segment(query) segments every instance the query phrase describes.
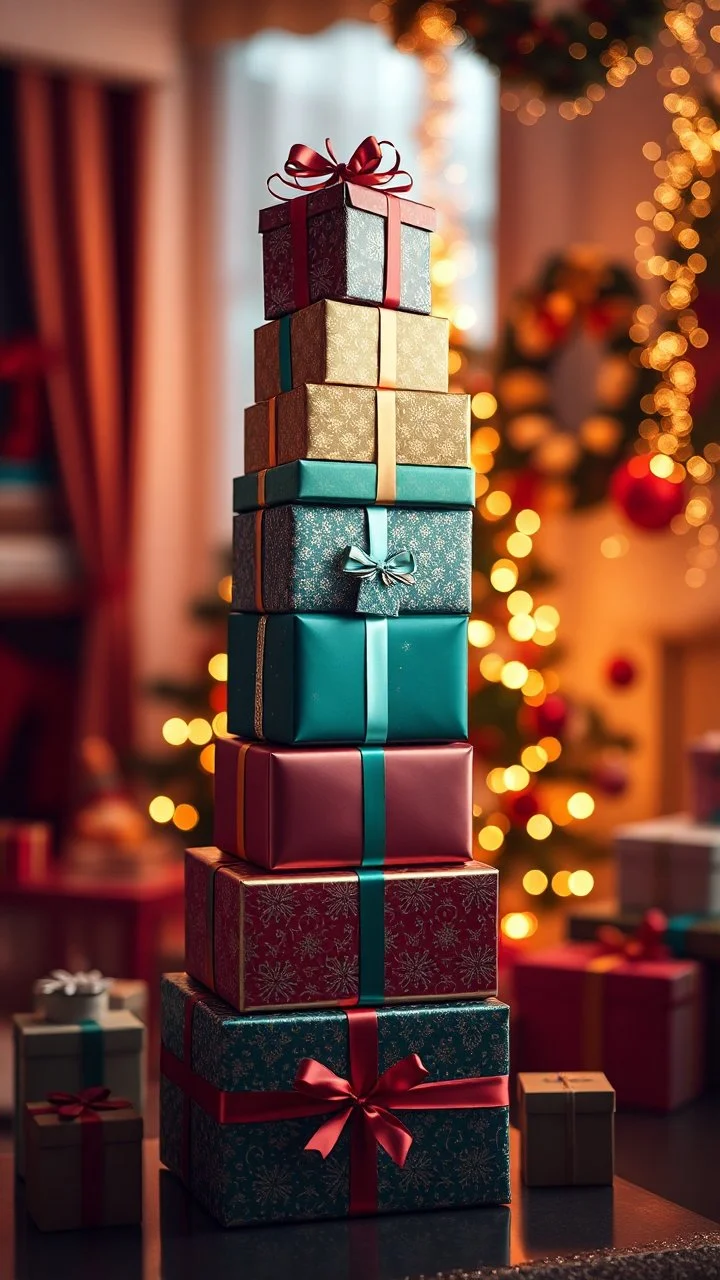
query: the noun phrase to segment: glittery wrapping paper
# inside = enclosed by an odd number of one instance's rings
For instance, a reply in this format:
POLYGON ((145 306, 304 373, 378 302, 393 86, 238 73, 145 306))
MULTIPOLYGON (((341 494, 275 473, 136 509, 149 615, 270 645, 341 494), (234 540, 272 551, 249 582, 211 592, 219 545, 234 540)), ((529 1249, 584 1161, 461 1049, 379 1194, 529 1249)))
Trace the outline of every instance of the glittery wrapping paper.
MULTIPOLYGON (((358 747, 290 747, 254 742, 246 752, 242 739, 228 737, 217 740, 215 756, 215 844, 226 852, 271 870, 323 870, 360 867, 364 854, 364 801, 363 760, 358 747), (239 803, 238 766, 242 757, 242 799, 239 803)), ((384 834, 384 866, 418 866, 466 861, 472 854, 472 748, 467 742, 421 746, 388 746, 383 748, 384 834)))
MULTIPOLYGON (((280 395, 276 399, 277 465, 303 458, 333 461, 375 462, 376 458, 376 397, 374 389, 363 386, 338 386, 310 383, 280 395)), ((469 465, 470 405, 468 395, 412 390, 399 390, 394 393, 396 409, 396 450, 398 463, 427 466, 465 467, 469 465)), ((263 402, 246 408, 244 417, 245 467, 250 473, 269 466, 268 403, 263 402)))
MULTIPOLYGON (((186 855, 186 965, 189 973, 241 1012, 357 1004, 359 995, 359 945, 362 907, 357 876, 352 872, 328 871, 272 875, 239 862, 231 863, 215 848, 189 850, 186 855)), ((388 1003, 442 999, 480 999, 497 993, 497 870, 473 861, 464 867, 385 871, 381 945, 384 951, 384 1000, 388 1003)))
MULTIPOLYGON (((345 1217, 349 1210, 349 1134, 346 1128, 327 1160, 303 1148, 318 1126, 318 1117, 252 1124, 220 1125, 195 1104, 190 1104, 190 1188, 205 1208, 225 1226, 345 1217)), ((508 1108, 495 1108, 402 1112, 402 1118, 414 1140, 403 1169, 378 1148, 378 1212, 387 1213, 447 1207, 506 1203, 510 1198, 508 1108)), ((337 1010, 237 1015, 215 996, 204 992, 195 1008, 191 1068, 201 1077, 223 1090, 291 1090, 300 1059, 311 1056, 345 1078, 349 1073, 346 1015, 337 1010)), ((508 1007, 495 1000, 378 1009, 379 1073, 414 1051, 420 1055, 432 1080, 506 1075, 508 1071, 508 1007)), ((182 1060, 185 1004, 189 991, 203 991, 185 975, 167 975, 162 982, 162 1041, 168 1050, 182 1060)), ((178 1086, 161 1079, 161 1161, 178 1174, 181 1169, 183 1097, 178 1086)))
MULTIPOLYGON (((293 388, 309 382, 374 387, 379 386, 380 366, 379 353, 380 309, 324 300, 294 313, 290 320, 291 372, 293 388)), ((393 313, 397 333, 395 385, 400 389, 447 393, 449 322, 444 317, 424 316, 399 311, 393 313)), ((282 386, 280 367, 280 323, 272 321, 254 331, 255 401, 265 401, 291 388, 282 386)))
MULTIPOLYGON (((384 295, 386 246, 386 196, 344 184, 298 199, 307 202, 307 266, 310 302, 326 299, 382 304, 384 295)), ((430 265, 430 232, 434 225, 434 213, 428 207, 403 199, 401 203, 403 220, 400 230, 400 310, 428 314, 431 308, 430 265)), ((270 320, 294 311, 292 239, 287 205, 277 205, 260 211, 260 229, 262 234, 265 317, 270 320)))
POLYGON ((234 515, 232 609, 252 611, 261 603, 264 612, 298 612, 362 613, 395 616, 399 613, 469 613, 471 608, 471 543, 472 513, 468 510, 387 508, 388 554, 408 550, 415 560, 414 583, 383 582, 378 572, 372 579, 363 579, 342 569, 350 545, 370 552, 366 513, 362 507, 289 505, 269 508, 263 512, 261 530, 254 512, 234 515), (262 548, 262 593, 258 602, 257 564, 257 538, 262 548))
MULTIPOLYGON (((357 616, 300 613, 260 615, 245 612, 228 615, 228 733, 280 743, 366 743, 368 731, 367 679, 370 655, 367 619, 357 616)), ((387 742, 415 742, 452 741, 467 738, 467 619, 460 615, 402 615, 397 618, 372 620, 387 636, 387 742)))

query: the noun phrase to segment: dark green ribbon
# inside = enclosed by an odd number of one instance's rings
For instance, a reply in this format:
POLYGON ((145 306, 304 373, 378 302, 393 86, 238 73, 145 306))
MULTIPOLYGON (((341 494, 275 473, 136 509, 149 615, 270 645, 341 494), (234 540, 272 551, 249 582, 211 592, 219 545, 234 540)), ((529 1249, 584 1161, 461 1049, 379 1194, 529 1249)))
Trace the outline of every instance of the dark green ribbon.
POLYGON ((281 392, 286 392, 291 390, 293 386, 291 347, 291 315, 285 315, 279 321, 279 360, 280 388, 281 392))
POLYGON ((79 1023, 81 1030, 81 1072, 82 1088, 105 1084, 105 1068, 104 1035, 103 1029, 95 1019, 85 1019, 79 1023))
POLYGON ((677 957, 685 957, 687 948, 687 934, 694 926, 702 921, 705 917, 695 914, 688 914, 680 916, 673 917, 668 920, 666 932, 666 941, 672 952, 677 957))
POLYGON ((384 1003, 384 867, 386 848, 386 818, 385 753, 382 747, 361 747, 363 815, 363 847, 361 868, 357 872, 359 884, 359 1005, 367 1007, 384 1003))

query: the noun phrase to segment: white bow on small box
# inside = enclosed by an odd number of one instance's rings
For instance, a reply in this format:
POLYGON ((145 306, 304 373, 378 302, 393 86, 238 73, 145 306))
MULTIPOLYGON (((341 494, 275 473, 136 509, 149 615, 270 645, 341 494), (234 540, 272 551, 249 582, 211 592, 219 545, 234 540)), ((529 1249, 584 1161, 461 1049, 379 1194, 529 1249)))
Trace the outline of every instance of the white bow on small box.
POLYGON ((109 1010, 109 990, 114 979, 106 977, 98 970, 73 973, 59 968, 34 983, 33 990, 35 1011, 42 1014, 46 1020, 55 1023, 75 1023, 89 1019, 96 1019, 109 1010))

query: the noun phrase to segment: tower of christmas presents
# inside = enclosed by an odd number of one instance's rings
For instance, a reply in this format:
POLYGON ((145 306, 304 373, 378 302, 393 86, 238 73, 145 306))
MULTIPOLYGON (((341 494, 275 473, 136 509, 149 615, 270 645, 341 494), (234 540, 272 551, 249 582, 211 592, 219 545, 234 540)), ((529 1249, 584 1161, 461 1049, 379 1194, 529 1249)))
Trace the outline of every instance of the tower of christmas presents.
POLYGON ((285 171, 294 197, 261 212, 267 321, 255 334, 255 403, 245 419, 246 475, 234 480, 234 573, 228 640, 228 733, 215 747, 215 847, 186 854, 186 974, 165 976, 162 993, 161 1159, 226 1226, 508 1202, 509 1192, 508 1105, 508 1011, 497 993, 497 872, 471 859, 471 751, 467 740, 467 615, 470 609, 472 474, 469 463, 469 398, 447 393, 447 323, 430 315, 429 240, 434 212, 393 192, 407 190, 396 163, 384 170, 381 147, 369 137, 345 167, 294 146, 285 171), (321 185, 307 192, 299 179, 319 162, 327 167, 321 185))

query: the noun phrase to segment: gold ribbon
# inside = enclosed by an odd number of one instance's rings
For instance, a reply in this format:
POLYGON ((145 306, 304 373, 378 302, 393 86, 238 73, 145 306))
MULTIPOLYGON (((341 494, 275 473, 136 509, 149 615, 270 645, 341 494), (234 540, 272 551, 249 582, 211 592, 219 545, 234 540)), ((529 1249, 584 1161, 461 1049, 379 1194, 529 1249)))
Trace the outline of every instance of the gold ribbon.
POLYGON ((237 856, 246 858, 245 835, 245 797, 246 763, 247 754, 251 747, 252 743, 242 743, 239 748, 238 752, 236 778, 236 834, 237 856))
POLYGON ((258 618, 258 625, 256 643, 256 659, 254 705, 254 729, 256 738, 264 740, 263 727, 263 685, 265 640, 267 621, 267 615, 263 614, 258 618))
POLYGON ((379 307, 379 358, 378 389, 395 389, 397 385, 397 312, 379 307))
POLYGON ((277 410, 276 397, 274 396, 267 401, 268 409, 268 467, 273 467, 277 465, 277 410))
POLYGON ((263 508, 259 508, 255 514, 254 564, 254 590, 255 608, 257 612, 263 613, 264 609, 263 600, 263 520, 264 512, 263 508))
POLYGON ((604 982, 605 974, 626 962, 625 954, 603 954, 590 959, 585 970, 584 995, 582 1018, 582 1047, 583 1069, 590 1071, 601 1071, 603 1067, 603 1038, 604 982))
POLYGON ((267 469, 262 469, 257 474, 257 504, 259 508, 265 505, 266 477, 267 469))
POLYGON ((377 468, 376 502, 383 504, 393 504, 396 500, 396 394, 394 390, 386 389, 377 389, 375 393, 376 399, 376 446, 377 468))

